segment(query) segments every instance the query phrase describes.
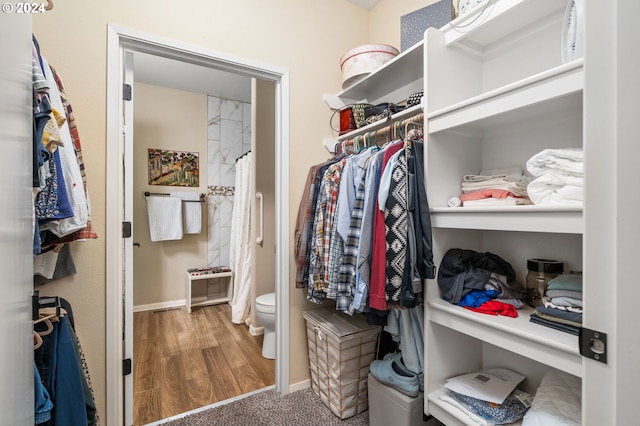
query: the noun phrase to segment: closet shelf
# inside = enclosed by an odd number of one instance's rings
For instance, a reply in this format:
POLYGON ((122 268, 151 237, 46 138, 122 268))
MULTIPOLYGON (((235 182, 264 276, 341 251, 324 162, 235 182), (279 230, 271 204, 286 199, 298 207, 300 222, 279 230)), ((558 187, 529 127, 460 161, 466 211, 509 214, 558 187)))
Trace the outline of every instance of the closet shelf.
POLYGON ((430 321, 515 353, 518 353, 533 360, 561 370, 578 377, 582 377, 582 359, 579 352, 578 337, 570 334, 529 322, 529 317, 533 309, 526 307, 518 310, 519 316, 515 318, 499 316, 492 316, 474 312, 452 304, 439 298, 435 298, 428 301, 430 321))
POLYGON ((432 227, 440 228, 511 231, 551 233, 584 234, 583 208, 572 206, 565 207, 557 206, 545 206, 525 205, 523 206, 514 206, 489 208, 457 207, 432 207, 430 211, 431 215, 432 227))
POLYGON ((423 89, 423 47, 424 41, 420 41, 374 71, 365 78, 344 90, 337 95, 346 104, 364 101, 374 104, 385 102, 399 103, 404 100, 411 94, 423 89))
MULTIPOLYGON (((342 141, 352 139, 357 136, 362 135, 368 132, 372 132, 389 126, 389 120, 380 120, 339 136, 336 140, 342 141)), ((419 114, 422 112, 422 105, 417 105, 405 109, 391 116, 391 122, 407 119, 419 114)))
POLYGON ((482 94, 467 99, 458 103, 427 113, 430 134, 452 129, 476 132, 498 127, 510 123, 516 123, 534 120, 537 116, 552 115, 556 112, 576 110, 581 112, 582 94, 584 85, 583 60, 578 59, 482 94))
MULTIPOLYGON (((429 406, 429 412, 448 426, 474 426, 478 424, 473 421, 461 410, 441 400, 439 396, 446 393, 446 389, 442 388, 426 395, 429 406)), ((518 426, 522 425, 522 421, 516 421, 518 422, 509 423, 508 426, 518 426)))
POLYGON ((457 18, 441 29, 445 34, 445 45, 449 46, 456 43, 462 43, 480 52, 489 45, 504 38, 513 33, 533 24, 538 24, 540 20, 550 15, 557 15, 559 11, 564 10, 567 4, 567 0, 488 0, 492 3, 485 10, 486 2, 475 7, 467 13, 457 18))

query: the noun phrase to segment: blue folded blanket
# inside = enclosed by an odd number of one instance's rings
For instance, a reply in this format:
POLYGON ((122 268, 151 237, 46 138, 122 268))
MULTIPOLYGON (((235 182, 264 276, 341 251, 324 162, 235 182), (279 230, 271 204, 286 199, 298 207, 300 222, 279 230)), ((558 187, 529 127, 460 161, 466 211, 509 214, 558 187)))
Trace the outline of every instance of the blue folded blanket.
POLYGON ((561 274, 556 277, 550 280, 548 284, 548 289, 555 290, 559 290, 582 291, 582 274, 561 274))

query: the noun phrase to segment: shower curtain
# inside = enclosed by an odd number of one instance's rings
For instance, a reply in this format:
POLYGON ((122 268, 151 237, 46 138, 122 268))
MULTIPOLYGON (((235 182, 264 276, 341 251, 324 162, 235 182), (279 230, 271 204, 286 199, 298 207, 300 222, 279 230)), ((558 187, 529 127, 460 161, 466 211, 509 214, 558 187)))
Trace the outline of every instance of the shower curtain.
POLYGON ((252 246, 253 242, 251 220, 251 154, 246 154, 236 161, 236 167, 234 201, 232 215, 230 249, 230 261, 233 272, 233 296, 230 302, 232 322, 236 324, 243 324, 249 319, 250 309, 251 284, 252 246))

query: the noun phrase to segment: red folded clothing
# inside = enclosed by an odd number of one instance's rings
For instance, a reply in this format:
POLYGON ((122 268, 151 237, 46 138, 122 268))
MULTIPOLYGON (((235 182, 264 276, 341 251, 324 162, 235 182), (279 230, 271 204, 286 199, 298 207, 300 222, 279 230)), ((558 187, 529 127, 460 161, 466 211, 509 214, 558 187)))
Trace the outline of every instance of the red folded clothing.
POLYGON ((495 316, 500 315, 507 316, 515 318, 519 316, 516 309, 513 305, 495 300, 490 300, 485 302, 477 308, 465 307, 467 309, 473 311, 495 316))
POLYGON ((459 197, 462 202, 467 201, 483 199, 490 198, 516 198, 513 193, 509 191, 500 189, 481 189, 462 194, 459 197))

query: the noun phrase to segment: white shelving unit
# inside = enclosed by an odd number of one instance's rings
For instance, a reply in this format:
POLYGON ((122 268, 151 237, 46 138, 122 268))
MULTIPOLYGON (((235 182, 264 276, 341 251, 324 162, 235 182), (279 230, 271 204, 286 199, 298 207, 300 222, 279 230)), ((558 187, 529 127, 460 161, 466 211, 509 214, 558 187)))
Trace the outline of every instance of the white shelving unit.
MULTIPOLYGON (((233 272, 231 271, 214 273, 191 273, 187 271, 186 273, 185 286, 185 301, 187 312, 191 314, 193 306, 199 306, 225 303, 231 300, 232 294, 233 272), (223 279, 225 278, 229 279, 224 294, 219 294, 215 297, 211 298, 204 298, 204 300, 198 300, 194 302, 192 299, 192 286, 195 281, 215 279, 223 279)), ((221 286, 220 282, 217 286, 221 286)))
MULTIPOLYGON (((518 280, 525 282, 527 258, 556 259, 563 262, 565 271, 583 270, 584 328, 608 334, 606 364, 579 354, 579 337, 529 322, 530 308, 521 309, 518 318, 495 317, 473 312, 443 301, 435 279, 426 282, 425 319, 425 411, 447 425, 472 425, 468 416, 439 399, 444 381, 451 376, 494 367, 507 367, 528 377, 520 385, 533 394, 545 373, 554 368, 582 379, 582 421, 584 425, 636 424, 640 415, 636 394, 640 338, 635 329, 640 317, 635 301, 637 246, 640 234, 636 216, 640 206, 635 177, 640 150, 637 140, 640 124, 634 114, 640 94, 637 72, 640 65, 638 2, 584 0, 584 58, 562 64, 561 47, 563 17, 569 0, 489 0, 441 29, 427 29, 423 43, 417 44, 359 82, 330 99, 336 105, 358 102, 396 102, 424 88, 421 108, 425 118, 425 170, 432 225, 434 261, 438 267, 448 248, 465 248, 499 255, 514 267, 518 280), (582 147, 585 154, 585 207, 525 206, 486 208, 450 208, 447 202, 452 195, 459 195, 462 176, 480 171, 525 164, 530 157, 546 148, 582 147)), ((341 136, 345 140, 383 125, 378 123, 341 136)))
MULTIPOLYGON (((584 61, 580 59, 562 64, 560 50, 561 26, 567 2, 563 0, 499 0, 477 6, 473 11, 439 30, 429 29, 425 34, 425 72, 426 176, 428 196, 431 208, 435 258, 437 266, 448 249, 463 248, 500 255, 514 267, 519 281, 525 283, 527 258, 552 258, 564 262, 565 270, 583 270, 584 209, 580 207, 522 206, 487 208, 447 207, 448 198, 459 195, 461 178, 467 174, 477 174, 482 170, 519 166, 526 171, 526 160, 546 148, 583 147, 583 119, 584 61)), ((441 300, 436 279, 427 283, 425 354, 425 410, 446 424, 460 425, 473 424, 464 414, 439 399, 444 381, 453 376, 495 366, 510 368, 528 377, 521 386, 534 394, 543 374, 552 367, 578 377, 583 377, 583 363, 577 336, 530 323, 531 308, 520 309, 518 318, 496 317, 473 312, 441 300)))
MULTIPOLYGON (((331 109, 336 110, 350 104, 362 102, 375 105, 385 102, 400 104, 411 95, 422 90, 424 74, 423 70, 424 58, 423 42, 419 42, 398 55, 371 73, 365 78, 357 82, 336 95, 325 95, 325 102, 331 109)), ((380 129, 388 124, 382 120, 344 134, 336 138, 325 138, 324 145, 332 153, 337 142, 351 139, 359 135, 380 129)), ((422 106, 415 106, 393 114, 392 121, 400 120, 417 114, 422 111, 422 106)))
POLYGON ((404 100, 411 94, 417 92, 423 88, 423 43, 419 42, 398 55, 374 71, 365 78, 357 82, 336 95, 340 102, 345 105, 357 102, 367 102, 373 104, 388 102, 398 103, 404 100))

